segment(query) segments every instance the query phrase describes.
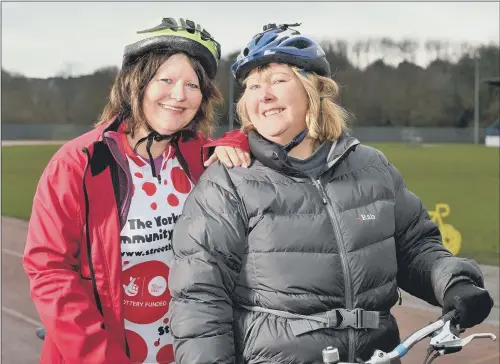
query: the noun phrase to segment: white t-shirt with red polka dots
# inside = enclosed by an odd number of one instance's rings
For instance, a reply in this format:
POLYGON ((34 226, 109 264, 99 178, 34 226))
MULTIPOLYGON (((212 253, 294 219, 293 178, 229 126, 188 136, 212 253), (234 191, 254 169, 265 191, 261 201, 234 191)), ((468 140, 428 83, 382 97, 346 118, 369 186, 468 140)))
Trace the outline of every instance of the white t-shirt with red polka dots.
POLYGON ((181 213, 185 201, 192 188, 192 184, 176 158, 173 148, 168 147, 157 170, 161 176, 161 183, 153 176, 151 167, 147 160, 135 154, 126 141, 124 143, 133 183, 133 194, 126 223, 121 232, 121 247, 123 276, 125 329, 131 357, 133 363, 148 363, 161 364, 174 363, 172 341, 166 316, 171 297, 167 286, 170 262, 173 258, 172 247, 172 235, 174 224, 181 213))

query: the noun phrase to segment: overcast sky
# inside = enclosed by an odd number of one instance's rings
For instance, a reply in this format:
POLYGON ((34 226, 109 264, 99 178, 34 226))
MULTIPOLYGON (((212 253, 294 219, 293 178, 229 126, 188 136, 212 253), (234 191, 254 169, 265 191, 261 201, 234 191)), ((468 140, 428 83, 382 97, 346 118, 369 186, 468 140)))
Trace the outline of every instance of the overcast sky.
MULTIPOLYGON (((454 42, 468 41, 474 44, 499 42, 499 2, 341 2, 264 2, 151 2, 2 2, 2 67, 10 71, 19 72, 29 77, 43 78, 53 76, 69 64, 75 74, 90 73, 100 67, 120 64, 124 45, 132 41, 136 31, 160 24, 162 17, 186 17, 200 23, 221 43, 223 55, 242 48, 266 23, 301 22, 300 31, 319 40, 327 38, 341 38, 351 40, 387 36, 397 40, 407 37, 423 42, 431 38, 454 42)), ((422 51, 417 60, 423 66, 427 62, 422 51)))

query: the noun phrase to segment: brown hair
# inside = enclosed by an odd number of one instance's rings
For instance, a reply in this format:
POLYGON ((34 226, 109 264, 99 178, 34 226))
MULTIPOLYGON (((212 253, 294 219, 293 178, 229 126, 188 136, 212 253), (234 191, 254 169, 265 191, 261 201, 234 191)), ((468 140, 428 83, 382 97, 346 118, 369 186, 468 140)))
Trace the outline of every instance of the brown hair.
MULTIPOLYGON (((306 124, 309 130, 308 134, 311 138, 321 141, 328 140, 333 141, 338 139, 342 133, 347 130, 347 121, 349 114, 346 110, 336 103, 339 95, 339 88, 336 82, 330 78, 319 76, 314 73, 307 73, 304 76, 297 67, 289 65, 302 84, 308 96, 308 112, 306 116, 306 124)), ((237 104, 237 113, 241 122, 242 126, 241 130, 246 133, 254 128, 251 122, 245 106, 245 91, 237 104)), ((261 73, 268 69, 270 65, 264 65, 257 68, 257 72, 261 73)))
MULTIPOLYGON (((147 53, 139 58, 133 65, 122 68, 116 77, 109 96, 109 100, 95 126, 107 123, 115 116, 119 114, 127 121, 125 132, 133 135, 136 130, 147 122, 143 110, 143 100, 146 87, 153 78, 159 68, 168 58, 174 54, 183 52, 173 50, 161 53, 153 52, 147 53)), ((215 106, 223 100, 220 92, 213 81, 210 79, 198 60, 186 55, 187 58, 197 75, 199 80, 202 97, 201 106, 190 124, 190 129, 196 131, 200 129, 204 136, 210 136, 213 132, 216 121, 215 106)))

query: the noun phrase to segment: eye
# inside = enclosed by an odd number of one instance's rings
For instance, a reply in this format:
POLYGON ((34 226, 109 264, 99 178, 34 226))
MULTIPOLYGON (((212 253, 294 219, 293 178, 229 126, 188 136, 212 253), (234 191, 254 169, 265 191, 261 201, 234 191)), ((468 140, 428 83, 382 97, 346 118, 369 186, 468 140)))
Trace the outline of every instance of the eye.
POLYGON ((271 83, 276 84, 284 82, 287 82, 283 79, 276 79, 271 83))
POLYGON ((168 78, 164 78, 159 80, 167 84, 171 84, 174 82, 170 79, 168 78))
POLYGON ((255 84, 253 85, 249 85, 248 88, 250 90, 255 90, 259 88, 259 85, 255 84))
POLYGON ((199 89, 199 86, 193 83, 188 83, 187 86, 192 89, 199 89))

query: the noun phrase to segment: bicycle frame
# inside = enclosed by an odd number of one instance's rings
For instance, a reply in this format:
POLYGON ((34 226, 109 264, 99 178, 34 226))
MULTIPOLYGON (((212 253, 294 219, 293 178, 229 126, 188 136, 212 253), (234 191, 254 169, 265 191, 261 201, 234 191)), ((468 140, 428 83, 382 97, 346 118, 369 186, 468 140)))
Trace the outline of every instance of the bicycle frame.
POLYGON ((489 338, 496 341, 496 335, 489 333, 473 334, 466 338, 460 340, 460 329, 452 323, 458 321, 458 314, 455 310, 448 313, 434 322, 413 333, 393 350, 387 353, 377 349, 368 361, 358 361, 357 363, 341 362, 337 348, 331 347, 327 347, 322 351, 324 364, 391 364, 402 357, 416 344, 427 337, 431 338, 428 350, 428 354, 424 361, 424 364, 430 364, 439 356, 458 352, 466 345, 476 338, 489 338), (435 350, 435 353, 427 363, 429 357, 435 350))

